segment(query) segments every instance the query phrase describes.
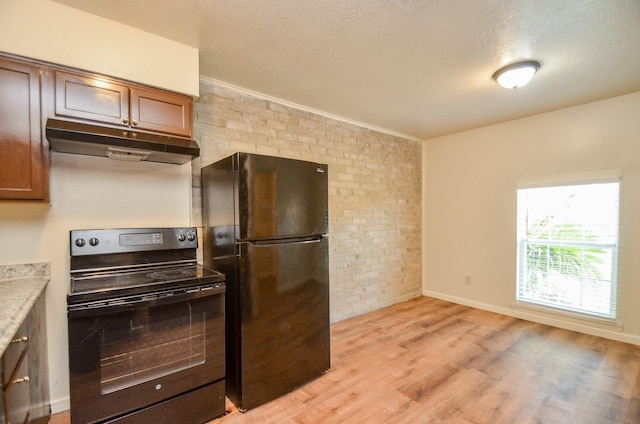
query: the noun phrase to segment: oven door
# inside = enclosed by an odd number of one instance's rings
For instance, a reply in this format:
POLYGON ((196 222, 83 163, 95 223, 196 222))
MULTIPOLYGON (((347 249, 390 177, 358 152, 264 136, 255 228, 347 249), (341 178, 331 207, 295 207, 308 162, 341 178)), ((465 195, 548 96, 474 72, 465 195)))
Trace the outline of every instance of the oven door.
POLYGON ((93 423, 149 406, 224 378, 224 286, 185 293, 133 299, 118 300, 87 305, 68 305, 71 418, 73 423, 93 423))

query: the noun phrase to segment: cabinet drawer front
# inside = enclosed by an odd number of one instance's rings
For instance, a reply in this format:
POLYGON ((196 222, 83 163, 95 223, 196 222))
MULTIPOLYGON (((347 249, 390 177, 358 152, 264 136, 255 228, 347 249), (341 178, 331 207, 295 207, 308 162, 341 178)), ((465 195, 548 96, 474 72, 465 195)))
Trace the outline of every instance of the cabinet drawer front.
POLYGON ((187 137, 191 137, 192 131, 192 99, 187 96, 155 90, 149 90, 142 88, 131 88, 131 110, 132 128, 169 133, 187 137))
POLYGON ((88 77, 70 74, 56 70, 55 79, 55 115, 91 120, 116 125, 127 126, 128 117, 129 92, 128 87, 104 79, 88 77))
POLYGON ((2 357, 2 378, 3 386, 7 385, 12 377, 15 373, 15 370, 18 365, 20 358, 23 353, 27 348, 28 342, 26 336, 26 330, 23 325, 16 334, 13 340, 6 349, 2 357))

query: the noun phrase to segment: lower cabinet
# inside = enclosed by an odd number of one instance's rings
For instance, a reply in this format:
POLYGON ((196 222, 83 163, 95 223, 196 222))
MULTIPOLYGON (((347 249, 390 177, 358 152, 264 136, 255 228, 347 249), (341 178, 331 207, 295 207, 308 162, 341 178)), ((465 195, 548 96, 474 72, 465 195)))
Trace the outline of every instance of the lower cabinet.
POLYGON ((3 366, 3 392, 5 412, 5 418, 8 423, 24 423, 29 422, 30 394, 29 389, 29 384, 30 380, 28 362, 28 339, 25 326, 23 325, 16 335, 25 334, 13 340, 5 352, 2 358, 3 366))
POLYGON ((3 354, 0 361, 2 378, 2 396, 0 420, 0 424, 47 423, 50 417, 50 407, 48 387, 48 368, 46 358, 45 305, 44 294, 41 294, 27 317, 3 354))

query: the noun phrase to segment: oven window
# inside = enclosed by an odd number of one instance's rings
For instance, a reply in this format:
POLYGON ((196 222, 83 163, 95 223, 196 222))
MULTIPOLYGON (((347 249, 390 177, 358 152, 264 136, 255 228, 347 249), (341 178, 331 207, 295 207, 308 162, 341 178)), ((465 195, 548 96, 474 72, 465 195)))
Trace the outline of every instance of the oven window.
POLYGON ((184 302, 179 306, 167 308, 141 308, 108 321, 104 325, 112 328, 104 328, 100 338, 100 360, 101 390, 102 394, 111 393, 161 377, 203 364, 206 358, 205 341, 206 314, 202 311, 194 312, 189 302, 184 302))

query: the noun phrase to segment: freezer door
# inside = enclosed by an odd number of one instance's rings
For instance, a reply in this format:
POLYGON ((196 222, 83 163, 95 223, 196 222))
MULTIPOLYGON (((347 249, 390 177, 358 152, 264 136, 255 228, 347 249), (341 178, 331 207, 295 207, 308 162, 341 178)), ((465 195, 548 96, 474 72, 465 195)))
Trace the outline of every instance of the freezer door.
POLYGON ((241 153, 237 157, 238 187, 238 198, 239 240, 254 240, 295 237, 313 234, 328 234, 328 188, 327 165, 297 160, 241 153))
POLYGON ((323 238, 319 241, 255 246, 246 242, 241 245, 240 266, 240 314, 241 318, 240 355, 240 387, 241 399, 232 399, 241 409, 249 409, 270 401, 297 388, 323 374, 330 366, 328 244, 328 238, 323 238))

